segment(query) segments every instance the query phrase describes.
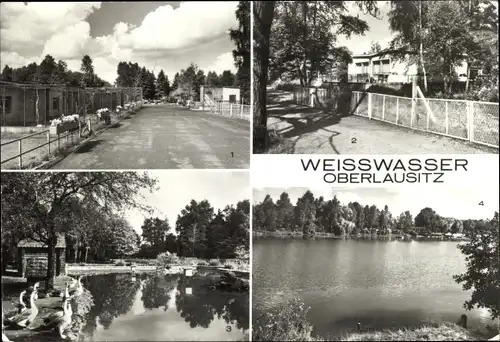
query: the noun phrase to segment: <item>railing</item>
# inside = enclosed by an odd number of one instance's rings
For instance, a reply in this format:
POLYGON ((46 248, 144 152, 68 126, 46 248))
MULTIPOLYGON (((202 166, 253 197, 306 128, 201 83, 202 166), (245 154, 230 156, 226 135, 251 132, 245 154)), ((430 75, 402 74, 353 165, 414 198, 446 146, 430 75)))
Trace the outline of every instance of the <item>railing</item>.
POLYGON ((214 113, 220 114, 220 115, 233 118, 237 118, 250 121, 251 109, 251 105, 245 105, 233 103, 225 102, 217 102, 212 105, 208 107, 206 102, 204 108, 209 110, 214 113))
POLYGON ((396 125, 449 137, 460 139, 495 148, 499 147, 499 103, 446 99, 422 98, 412 98, 357 91, 347 92, 339 92, 321 88, 304 88, 294 92, 294 98, 296 103, 312 107, 325 108, 325 107, 339 111, 341 107, 349 106, 349 114, 360 116, 389 123, 396 125))
POLYGON ((428 98, 424 99, 417 99, 372 93, 352 92, 351 101, 351 110, 352 114, 366 117, 413 129, 464 140, 496 148, 499 148, 499 107, 498 103, 483 102, 462 100, 428 98), (431 112, 428 111, 424 101, 428 103, 431 112), (431 119, 434 114, 435 120, 431 119))
MULTIPOLYGON (((26 167, 26 163, 23 161, 23 157, 47 146, 47 150, 35 157, 32 157, 34 163, 39 163, 57 151, 64 147, 72 146, 78 143, 84 130, 91 132, 99 131, 108 126, 104 121, 99 119, 96 115, 91 115, 85 119, 82 120, 78 129, 65 132, 56 136, 50 135, 50 129, 46 129, 4 142, 0 144, 2 157, 7 156, 7 158, 1 160, 2 169, 11 169, 15 168, 22 169, 26 167), (6 167, 3 166, 17 159, 17 164, 11 163, 6 167), (17 149, 11 147, 17 143, 17 149), (42 136, 47 136, 46 141, 42 136), (40 140, 45 140, 45 142, 40 142, 40 140), (26 150, 22 148, 28 146, 26 150), (55 148, 52 144, 56 144, 55 148)), ((112 120, 111 124, 118 122, 126 114, 126 110, 112 115, 115 120, 112 120)), ((141 104, 129 108, 133 111, 141 108, 141 104)))

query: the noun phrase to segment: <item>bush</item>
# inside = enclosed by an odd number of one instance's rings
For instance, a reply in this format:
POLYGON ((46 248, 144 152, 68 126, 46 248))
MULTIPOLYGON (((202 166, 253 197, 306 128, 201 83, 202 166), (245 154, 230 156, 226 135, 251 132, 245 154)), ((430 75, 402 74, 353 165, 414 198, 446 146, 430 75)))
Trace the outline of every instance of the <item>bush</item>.
POLYGON ((209 265, 205 262, 198 262, 198 264, 196 265, 201 266, 207 266, 209 265))
POLYGON ((209 264, 209 266, 211 266, 215 267, 219 266, 219 262, 217 261, 210 261, 209 264))
POLYGON ((167 252, 163 253, 161 253, 157 256, 156 261, 156 263, 158 266, 165 267, 169 265, 179 263, 179 258, 176 256, 167 252))
POLYGON ((234 268, 233 265, 229 264, 225 264, 224 267, 226 269, 233 269, 234 268))
POLYGON ((123 260, 119 260, 115 261, 115 266, 126 266, 126 262, 123 260))
POLYGON ((307 314, 309 310, 302 301, 297 298, 281 305, 279 309, 274 313, 265 313, 256 319, 256 323, 253 328, 253 340, 260 341, 310 341, 315 339, 310 336, 313 329, 311 324, 307 320, 307 314))

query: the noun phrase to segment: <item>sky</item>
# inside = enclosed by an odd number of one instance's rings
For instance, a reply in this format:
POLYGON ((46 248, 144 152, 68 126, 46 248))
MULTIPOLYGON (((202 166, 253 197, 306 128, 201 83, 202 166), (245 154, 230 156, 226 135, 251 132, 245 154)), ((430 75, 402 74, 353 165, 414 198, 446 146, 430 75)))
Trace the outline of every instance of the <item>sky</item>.
MULTIPOLYGON (((208 200, 214 209, 223 209, 228 205, 236 205, 238 201, 251 200, 251 191, 249 173, 245 171, 212 171, 206 170, 202 171, 196 170, 170 170, 166 171, 148 171, 148 174, 158 180, 158 190, 152 193, 145 191, 140 194, 145 197, 140 203, 156 208, 153 217, 167 218, 174 233, 177 216, 190 202, 193 199, 197 201, 208 200)), ((136 231, 141 234, 141 227, 147 215, 138 210, 130 210, 125 213, 125 217, 136 231)))
MULTIPOLYGON (((333 188, 326 187, 318 189, 309 189, 316 197, 322 196, 327 200, 332 198, 334 194, 341 203, 346 205, 350 202, 356 201, 362 205, 375 205, 380 209, 386 205, 395 217, 408 209, 414 218, 424 207, 431 207, 441 216, 459 219, 492 219, 495 211, 499 211, 498 199, 499 195, 498 189, 493 189, 473 187, 431 187, 421 186, 409 188, 403 186, 396 188, 333 188), (483 201, 483 206, 478 204, 483 201)), ((256 188, 253 192, 253 203, 261 202, 267 194, 270 194, 275 202, 284 191, 288 193, 293 205, 309 188, 256 188)))
POLYGON ((211 70, 220 73, 225 70, 236 71, 232 54, 235 45, 229 38, 229 29, 238 27, 235 12, 238 2, 190 2, 86 2, 1 2, 0 7, 0 52, 1 69, 6 64, 12 67, 19 67, 34 62, 40 63, 46 54, 50 54, 57 60, 65 60, 71 70, 79 70, 82 57, 87 53, 92 59, 96 73, 102 78, 111 83, 115 81, 118 61, 131 61, 150 69, 157 75, 162 68, 172 81, 175 73, 188 67, 191 61, 196 64, 206 73, 211 70))
POLYGON ((361 19, 366 21, 370 29, 363 35, 352 35, 350 39, 346 38, 345 36, 339 35, 337 39, 337 45, 341 46, 345 46, 354 54, 361 54, 370 50, 371 42, 378 42, 382 48, 387 48, 394 35, 390 30, 387 13, 390 11, 390 1, 376 1, 380 12, 378 18, 371 16, 360 11, 354 1, 348 3, 349 13, 350 15, 357 16, 361 19))

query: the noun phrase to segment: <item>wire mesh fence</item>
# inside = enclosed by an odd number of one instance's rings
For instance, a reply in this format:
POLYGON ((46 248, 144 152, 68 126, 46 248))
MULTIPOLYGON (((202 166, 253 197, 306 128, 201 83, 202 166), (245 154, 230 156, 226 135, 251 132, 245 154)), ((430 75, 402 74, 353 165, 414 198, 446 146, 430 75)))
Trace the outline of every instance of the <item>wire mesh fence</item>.
POLYGON ((348 104, 350 114, 356 115, 428 132, 469 141, 488 146, 499 147, 499 103, 447 99, 421 98, 412 98, 358 91, 341 92, 337 89, 319 88, 299 88, 293 93, 294 101, 298 104, 312 107, 333 109, 337 112, 343 112, 342 107, 348 104))
POLYGON ((89 114, 96 114, 98 109, 105 108, 115 112, 119 105, 123 108, 127 103, 142 102, 142 88, 120 88, 114 87, 92 88, 83 88, 67 87, 63 85, 31 84, 21 84, 10 82, 0 81, 0 126, 19 126, 23 127, 44 126, 50 125, 50 121, 65 115, 77 114, 84 117, 89 114))

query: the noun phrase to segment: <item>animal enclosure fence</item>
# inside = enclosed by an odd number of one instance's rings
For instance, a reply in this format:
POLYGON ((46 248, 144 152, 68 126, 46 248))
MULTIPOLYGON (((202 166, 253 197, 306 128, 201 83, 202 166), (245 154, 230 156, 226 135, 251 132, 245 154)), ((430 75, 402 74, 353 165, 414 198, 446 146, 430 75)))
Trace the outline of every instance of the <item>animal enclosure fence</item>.
POLYGON ((22 84, 10 82, 0 81, 0 126, 29 127, 42 125, 46 126, 50 125, 50 121, 63 115, 77 114, 84 119, 87 114, 95 114, 99 108, 107 108, 114 112, 118 106, 124 107, 125 103, 142 102, 142 88, 120 88, 116 87, 88 88, 69 87, 62 85, 34 84, 22 84))
POLYGON ((302 88, 294 91, 294 102, 301 105, 332 110, 337 113, 346 113, 377 120, 413 129, 464 140, 492 147, 499 147, 499 103, 460 100, 427 98, 427 99, 405 97, 357 91, 347 91, 341 92, 335 89, 319 88, 302 88))

